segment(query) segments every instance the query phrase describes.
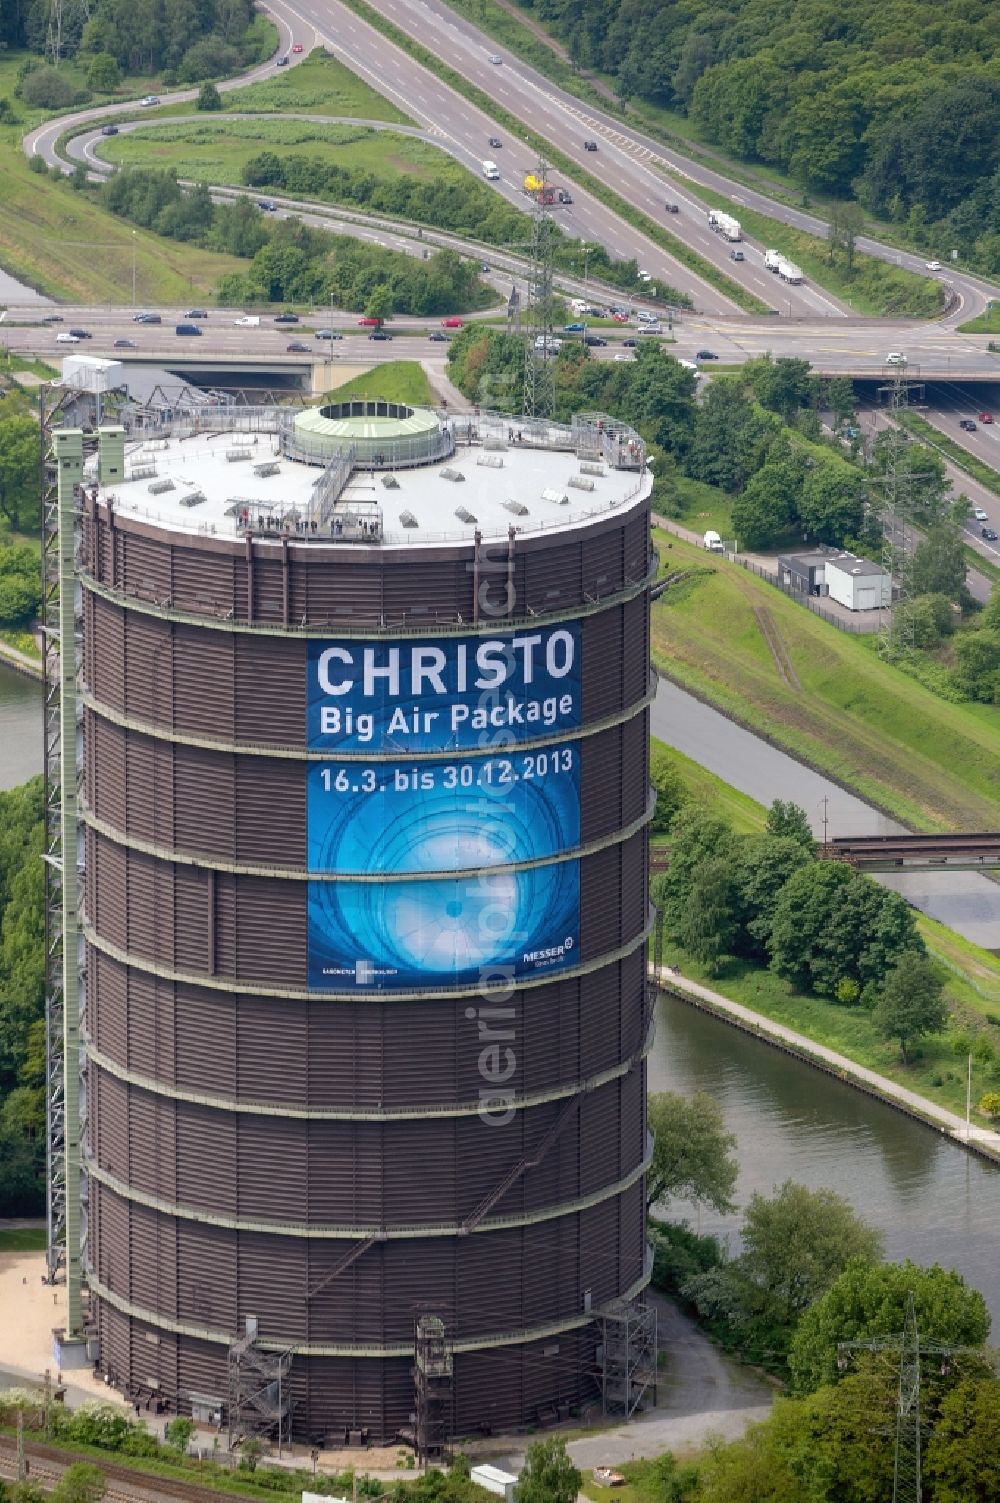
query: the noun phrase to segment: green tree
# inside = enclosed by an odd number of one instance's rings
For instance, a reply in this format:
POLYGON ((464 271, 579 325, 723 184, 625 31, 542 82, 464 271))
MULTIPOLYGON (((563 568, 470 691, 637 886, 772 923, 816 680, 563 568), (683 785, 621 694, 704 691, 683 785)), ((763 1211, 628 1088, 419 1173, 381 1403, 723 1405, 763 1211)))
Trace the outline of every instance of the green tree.
POLYGON ((812 859, 812 853, 800 839, 786 835, 764 834, 742 838, 736 850, 733 869, 738 901, 739 934, 735 953, 767 963, 775 910, 780 893, 792 875, 812 859))
POLYGON ((187 1452, 188 1447, 195 1432, 195 1426, 193 1420, 186 1416, 178 1415, 165 1426, 164 1437, 168 1445, 183 1455, 187 1452))
POLYGON ((803 1488, 775 1447, 770 1428, 766 1425, 752 1425, 741 1439, 729 1444, 716 1441, 709 1444, 708 1453, 699 1474, 698 1503, 808 1503, 803 1488))
POLYGON ((788 1181, 769 1199, 755 1192, 748 1207, 742 1230, 743 1251, 736 1259, 689 1281, 683 1291, 705 1317, 712 1319, 747 1356, 776 1367, 784 1362, 796 1326, 807 1308, 830 1288, 853 1258, 872 1263, 881 1256, 882 1235, 859 1218, 845 1200, 828 1190, 815 1191, 788 1181))
POLYGON ((99 1503, 105 1496, 107 1490, 105 1476, 98 1466, 88 1463, 75 1463, 67 1467, 55 1488, 49 1496, 53 1503, 99 1503))
POLYGON ((776 799, 770 805, 766 821, 766 830, 769 835, 794 839, 811 853, 815 848, 815 842, 807 815, 804 809, 792 801, 776 799))
POLYGON ((768 547, 785 532, 796 517, 804 473, 801 462, 787 456, 774 461, 769 458, 749 480, 745 489, 734 503, 732 513, 733 528, 741 546, 750 550, 768 547))
POLYGON ((737 891, 730 861, 724 857, 708 858, 695 868, 689 891, 680 938, 684 947, 713 974, 717 974, 725 957, 732 952, 737 930, 737 891))
POLYGON ((1000 704, 1000 630, 981 629, 958 634, 954 643, 955 666, 952 677, 956 688, 970 699, 981 702, 1000 704))
POLYGON ((685 785, 670 749, 654 738, 650 746, 650 780, 655 791, 656 799, 655 812, 650 828, 652 834, 668 834, 675 816, 687 801, 685 785))
POLYGON ((517 1486, 518 1503, 575 1503, 582 1481, 581 1474, 567 1455, 564 1441, 555 1438, 536 1442, 529 1447, 517 1486))
POLYGON ((873 1014, 873 1024, 883 1038, 898 1040, 903 1061, 907 1062, 909 1046, 928 1033, 940 1033, 947 1027, 948 1011, 942 995, 942 984, 933 963, 925 956, 910 951, 902 953, 886 977, 873 1014))
POLYGON ((121 72, 116 58, 110 53, 103 52, 93 55, 88 66, 87 81, 90 89, 98 93, 113 93, 119 86, 121 79, 121 72))
POLYGON ((994 1376, 966 1380, 956 1385, 943 1399, 927 1444, 925 1459, 925 1475, 932 1484, 934 1503, 994 1503, 1000 1496, 1000 1386, 994 1376))
POLYGON ((837 376, 830 379, 827 384, 826 400, 837 425, 849 424, 857 411, 857 401, 852 380, 848 377, 837 376))
POLYGON ((646 1178, 647 1202, 650 1208, 675 1199, 708 1206, 721 1213, 730 1212, 739 1169, 734 1156, 737 1139, 726 1130, 721 1108, 711 1095, 701 1091, 688 1098, 672 1091, 650 1095, 647 1108, 648 1124, 655 1136, 652 1162, 646 1178))
POLYGON ((964 554, 964 539, 960 527, 955 523, 943 521, 932 527, 914 549, 911 566, 911 588, 914 596, 943 595, 950 601, 958 601, 964 597, 967 566, 964 554))
POLYGON ((1000 1091, 986 1092, 980 1100, 978 1110, 992 1120, 1000 1120, 1000 1091))
POLYGON ((667 933, 677 939, 681 935, 690 891, 696 869, 702 861, 714 856, 725 855, 733 845, 734 837, 729 825, 723 820, 706 814, 700 806, 686 805, 675 815, 671 831, 668 868, 658 882, 656 901, 664 915, 667 933))
POLYGON ((907 1260, 903 1264, 876 1263, 870 1258, 851 1262, 801 1317, 789 1354, 789 1367, 795 1387, 803 1393, 840 1380, 843 1370, 838 1364, 838 1346, 845 1341, 891 1336, 903 1331, 908 1297, 912 1292, 920 1336, 928 1342, 977 1347, 987 1340, 991 1320, 982 1294, 968 1286, 961 1274, 935 1266, 922 1267, 907 1260))
POLYGON ((809 541, 843 546, 845 539, 856 537, 861 533, 864 523, 864 484, 861 475, 845 463, 830 462, 818 464, 808 472, 803 483, 798 503, 799 517, 803 532, 809 541))
POLYGON ((41 464, 39 429, 34 418, 15 415, 0 419, 0 511, 13 528, 24 531, 35 530, 40 526, 40 486, 41 464))
POLYGON ((812 376, 809 362, 800 358, 781 357, 775 361, 769 354, 746 362, 743 367, 743 378, 750 386, 761 405, 779 414, 787 424, 799 409, 812 406, 816 395, 816 381, 812 376))
POLYGON ((740 490, 760 466, 779 426, 777 418, 759 411, 746 397, 741 379, 733 377, 721 377, 712 380, 695 414, 691 448, 687 461, 688 472, 692 477, 734 492, 740 490))
POLYGON ((222 96, 214 83, 207 81, 200 86, 195 108, 199 111, 210 112, 222 111, 223 105, 222 96))
POLYGON ((904 951, 924 952, 912 911, 899 895, 880 887, 869 878, 839 862, 814 860, 792 874, 777 898, 769 943, 772 969, 798 986, 832 997, 844 978, 856 981, 862 989, 870 982, 880 983, 884 975, 904 951))
POLYGON ((365 306, 365 317, 378 319, 379 328, 391 316, 394 308, 394 298, 392 289, 389 284, 383 282, 374 287, 369 294, 365 306))

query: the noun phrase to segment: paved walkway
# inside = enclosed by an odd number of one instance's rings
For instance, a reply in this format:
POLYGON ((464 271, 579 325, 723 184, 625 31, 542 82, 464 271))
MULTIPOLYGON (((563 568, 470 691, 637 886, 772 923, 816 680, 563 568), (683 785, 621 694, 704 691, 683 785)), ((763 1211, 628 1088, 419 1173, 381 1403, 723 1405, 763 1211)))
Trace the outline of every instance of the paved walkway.
POLYGON ((963 1144, 971 1141, 1000 1156, 1000 1132, 976 1126, 968 1127, 964 1118, 918 1093, 787 1027, 738 1003, 709 987, 665 968, 657 975, 651 966, 654 976, 668 990, 698 998, 709 1003, 713 1008, 738 1020, 756 1032, 772 1037, 822 1061, 849 1079, 863 1084, 917 1114, 963 1144))

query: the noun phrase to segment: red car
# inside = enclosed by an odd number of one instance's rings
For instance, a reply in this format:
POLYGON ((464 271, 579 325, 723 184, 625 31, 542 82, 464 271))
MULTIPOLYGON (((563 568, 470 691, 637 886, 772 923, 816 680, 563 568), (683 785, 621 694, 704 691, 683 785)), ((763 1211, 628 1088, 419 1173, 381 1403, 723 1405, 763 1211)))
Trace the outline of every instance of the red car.
POLYGON ((299 43, 295 43, 291 49, 292 53, 299 54, 303 52, 303 44, 299 43))
POLYGON ((359 327, 379 327, 381 320, 373 317, 364 317, 358 320, 359 327))
POLYGON ((983 412, 979 414, 979 421, 985 425, 989 425, 993 423, 994 420, 992 414, 988 412, 983 412))
POLYGON ((442 320, 442 326, 446 328, 459 328, 463 326, 463 320, 458 317, 450 317, 442 320))

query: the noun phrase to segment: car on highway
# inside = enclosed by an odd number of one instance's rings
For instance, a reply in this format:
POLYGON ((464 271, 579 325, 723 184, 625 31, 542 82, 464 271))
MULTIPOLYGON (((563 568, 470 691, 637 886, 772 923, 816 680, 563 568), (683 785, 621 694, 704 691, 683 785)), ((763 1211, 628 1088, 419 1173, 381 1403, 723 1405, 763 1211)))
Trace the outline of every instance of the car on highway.
POLYGON ((662 332, 659 323, 645 323, 639 327, 637 331, 640 336, 658 335, 662 332))
POLYGON ((673 215, 679 213, 679 205, 671 202, 665 202, 665 211, 673 215))
POLYGON ((710 350, 704 349, 696 352, 696 360, 702 360, 713 361, 719 358, 715 353, 710 350))
POLYGON ((194 337, 201 337, 203 332, 197 323, 178 323, 175 327, 175 335, 179 336, 194 337))
POLYGON ((277 59, 276 66, 279 67, 284 67, 289 65, 289 57, 286 55, 277 59))
POLYGON ((894 366, 905 365, 907 362, 905 354, 898 352, 889 352, 885 357, 884 364, 894 366))
POLYGON ((331 329, 316 330, 314 338, 322 340, 331 341, 343 339, 343 335, 340 331, 331 329))
POLYGON ((274 316, 274 322, 277 324, 297 324, 300 320, 293 312, 285 311, 274 316))
POLYGON ((301 341, 293 341, 286 346, 286 352, 293 353, 301 353, 308 352, 310 348, 307 344, 301 341))
POLYGON ((137 312, 133 317, 132 321, 141 324, 158 325, 162 323, 161 315, 148 312, 137 312))
POLYGON ((64 322, 64 318, 60 315, 56 314, 48 314, 43 319, 43 323, 48 324, 64 322))
POLYGON ((635 358, 632 354, 620 353, 616 353, 613 358, 614 362, 619 363, 626 363, 633 362, 635 358))
POLYGON ((80 342, 79 338, 75 335, 71 333, 63 331, 56 335, 56 342, 66 344, 75 344, 80 342))
POLYGON ((139 346, 133 340, 126 338, 118 338, 113 343, 113 348, 120 349, 135 349, 139 346))
POLYGON ((984 411, 979 414, 979 422, 985 425, 992 425, 994 421, 992 414, 988 411, 984 411))
POLYGON ((623 347, 628 348, 635 348, 637 345, 637 340, 633 338, 623 340, 623 347))
POLYGON ((583 142, 584 149, 590 152, 595 152, 599 149, 596 140, 590 139, 583 142))
POLYGON ((629 320, 629 316, 626 312, 618 311, 613 311, 611 315, 612 319, 617 323, 622 324, 627 324, 629 320))
POLYGON ((741 263, 745 261, 744 251, 735 249, 730 251, 730 258, 735 262, 739 262, 741 263))
POLYGON ((502 142, 500 138, 493 136, 491 136, 488 140, 489 147, 495 149, 502 149, 502 142))
POLYGON ((358 327, 364 327, 377 328, 381 326, 382 320, 375 317, 363 317, 358 320, 358 327))
POLYGON ((257 199, 257 205, 263 212, 276 212, 277 206, 274 201, 266 198, 257 199))
POLYGON ((564 332, 569 333, 581 333, 585 331, 586 327, 585 323, 581 322, 573 322, 564 326, 564 332))
POLYGON ((643 269, 639 269, 636 274, 638 279, 639 280, 644 283, 650 283, 653 279, 651 274, 647 271, 643 269))
POLYGON ((980 529, 980 534, 983 539, 987 541, 994 542, 998 541, 998 535, 996 530, 990 526, 982 526, 980 529))
POLYGON ((300 54, 304 51, 302 43, 295 43, 291 49, 292 53, 296 54, 300 54))
POLYGON ((573 201, 571 193, 564 188, 559 188, 556 193, 557 201, 561 204, 571 204, 573 201))
POLYGON ((493 54, 489 56, 489 62, 493 65, 501 65, 503 60, 500 55, 493 54))
POLYGON ((140 107, 150 107, 158 105, 160 101, 159 97, 155 95, 146 95, 140 101, 140 107))
POLYGON ((589 347, 605 347, 608 342, 605 338, 592 334, 586 334, 583 342, 589 347))
POLYGON ((970 432, 977 431, 977 423, 971 419, 959 419, 959 427, 964 430, 970 432))
POLYGON ((81 340, 92 339, 91 332, 79 327, 71 327, 69 331, 76 339, 81 340))
POLYGON ((435 331, 429 335, 429 339, 433 342, 450 342, 452 336, 440 331, 435 331))
POLYGON ((101 134, 107 137, 117 136, 119 132, 118 127, 112 124, 109 124, 102 127, 101 134))
POLYGON ((393 336, 383 330, 378 329, 371 332, 368 336, 369 340, 386 342, 392 340, 393 336))
POLYGON ((450 316, 441 321, 443 328, 462 328, 464 322, 462 318, 455 316, 450 316))
POLYGON ((199 308, 193 308, 185 312, 184 319, 195 319, 202 320, 207 319, 209 315, 207 310, 199 308))
POLYGON ((985 523, 989 521, 988 515, 984 509, 978 505, 973 508, 973 514, 976 521, 981 523, 985 523))
POLYGON ((926 263, 926 269, 933 271, 939 271, 942 269, 942 265, 938 260, 933 260, 926 263))

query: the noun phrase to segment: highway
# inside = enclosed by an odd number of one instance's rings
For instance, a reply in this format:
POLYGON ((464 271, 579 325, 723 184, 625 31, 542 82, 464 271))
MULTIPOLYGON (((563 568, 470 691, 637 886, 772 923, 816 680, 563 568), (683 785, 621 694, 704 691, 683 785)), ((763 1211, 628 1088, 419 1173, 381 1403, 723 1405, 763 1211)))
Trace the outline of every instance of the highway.
MULTIPOLYGON (((465 74, 476 85, 532 125, 570 155, 596 170, 597 161, 582 149, 583 138, 599 139, 599 158, 606 153, 611 163, 613 181, 625 197, 646 208, 650 183, 658 184, 661 197, 671 197, 686 209, 682 195, 684 180, 709 187, 731 199, 736 218, 742 203, 785 223, 827 239, 827 224, 816 216, 785 206, 666 147, 637 128, 578 100, 438 0, 378 0, 378 7, 389 20, 465 74), (658 167, 672 175, 667 194, 658 167), (500 66, 490 65, 490 56, 502 57, 500 66)), ((988 298, 1000 298, 1000 289, 986 279, 950 268, 934 275, 954 288, 960 301, 953 317, 960 322, 982 311, 988 298)), ((927 276, 926 258, 890 247, 867 237, 858 238, 858 249, 927 276)), ((340 25, 347 14, 359 28, 362 24, 336 0, 295 0, 294 9, 321 24, 324 15, 340 25)), ((701 251, 704 247, 694 228, 698 215, 704 220, 704 207, 688 197, 687 208, 670 226, 701 251)), ((726 268, 769 301, 775 296, 760 291, 760 278, 752 264, 743 270, 726 262, 726 268)), ((813 297, 827 300, 826 310, 805 301, 810 288, 787 289, 802 294, 802 307, 815 316, 821 310, 832 316, 839 307, 831 297, 816 290, 813 297)), ((708 230, 709 243, 717 238, 708 230)))

